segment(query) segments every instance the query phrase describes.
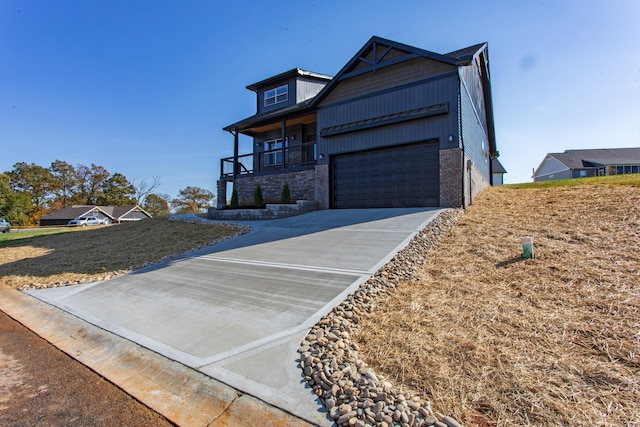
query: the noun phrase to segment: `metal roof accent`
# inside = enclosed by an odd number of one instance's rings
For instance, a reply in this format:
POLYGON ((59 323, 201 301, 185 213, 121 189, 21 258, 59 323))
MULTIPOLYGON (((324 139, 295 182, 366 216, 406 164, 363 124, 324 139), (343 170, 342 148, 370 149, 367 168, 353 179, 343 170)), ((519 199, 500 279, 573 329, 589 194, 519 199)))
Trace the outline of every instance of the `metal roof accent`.
POLYGON ((325 137, 381 126, 427 117, 449 113, 449 103, 443 103, 425 107, 385 115, 358 121, 338 125, 325 128, 320 131, 320 136, 325 137))

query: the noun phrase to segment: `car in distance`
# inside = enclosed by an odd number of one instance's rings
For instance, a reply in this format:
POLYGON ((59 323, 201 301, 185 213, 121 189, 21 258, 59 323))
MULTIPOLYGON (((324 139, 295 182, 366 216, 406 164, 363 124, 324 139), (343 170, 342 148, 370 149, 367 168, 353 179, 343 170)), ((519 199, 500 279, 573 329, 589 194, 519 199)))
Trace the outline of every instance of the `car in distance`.
POLYGON ((79 217, 69 221, 68 225, 71 226, 86 226, 101 225, 105 223, 100 219, 94 216, 82 216, 84 217, 79 217))
POLYGON ((5 233, 9 232, 11 227, 10 223, 1 218, 0 219, 0 232, 5 233))

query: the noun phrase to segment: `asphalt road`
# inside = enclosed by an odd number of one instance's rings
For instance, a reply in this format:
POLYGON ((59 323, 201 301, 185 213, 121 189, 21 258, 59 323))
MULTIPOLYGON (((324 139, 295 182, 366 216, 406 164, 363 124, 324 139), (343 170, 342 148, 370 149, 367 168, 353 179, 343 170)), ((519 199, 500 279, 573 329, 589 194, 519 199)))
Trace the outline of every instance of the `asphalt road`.
POLYGON ((156 426, 173 426, 166 419, 139 402, 111 383, 56 348, 8 316, 0 310, 0 425, 9 427, 14 426, 156 426))

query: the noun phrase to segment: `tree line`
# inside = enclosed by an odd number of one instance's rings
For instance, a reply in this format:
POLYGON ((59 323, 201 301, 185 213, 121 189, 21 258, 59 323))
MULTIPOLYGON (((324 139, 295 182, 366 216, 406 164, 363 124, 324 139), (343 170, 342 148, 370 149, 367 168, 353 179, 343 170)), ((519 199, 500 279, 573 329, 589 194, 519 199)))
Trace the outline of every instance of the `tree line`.
POLYGON ((213 193, 205 189, 189 186, 179 191, 178 197, 172 199, 169 195, 153 192, 160 186, 160 180, 157 176, 150 180, 140 179, 131 181, 124 175, 117 172, 112 174, 102 166, 93 164, 89 167, 81 164, 74 166, 62 160, 55 160, 48 168, 33 163, 19 162, 13 165, 13 169, 0 174, 0 216, 16 226, 37 225, 40 217, 59 209, 76 205, 120 206, 139 205, 153 216, 165 216, 173 213, 197 213, 207 209, 214 198, 213 193))

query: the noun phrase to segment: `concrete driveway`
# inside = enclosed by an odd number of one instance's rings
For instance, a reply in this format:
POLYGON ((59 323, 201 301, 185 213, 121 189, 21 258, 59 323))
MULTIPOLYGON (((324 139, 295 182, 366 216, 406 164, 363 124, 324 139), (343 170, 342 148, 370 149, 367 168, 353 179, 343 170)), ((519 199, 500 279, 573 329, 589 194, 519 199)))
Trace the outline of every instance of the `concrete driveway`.
POLYGON ((442 210, 409 208, 404 209, 332 210, 318 211, 286 219, 243 223, 254 227, 251 233, 199 251, 189 256, 151 267, 105 282, 69 287, 30 291, 32 295, 102 328, 135 342, 313 423, 323 425, 331 424, 311 389, 304 382, 297 361, 299 343, 313 325, 389 260, 442 210))

